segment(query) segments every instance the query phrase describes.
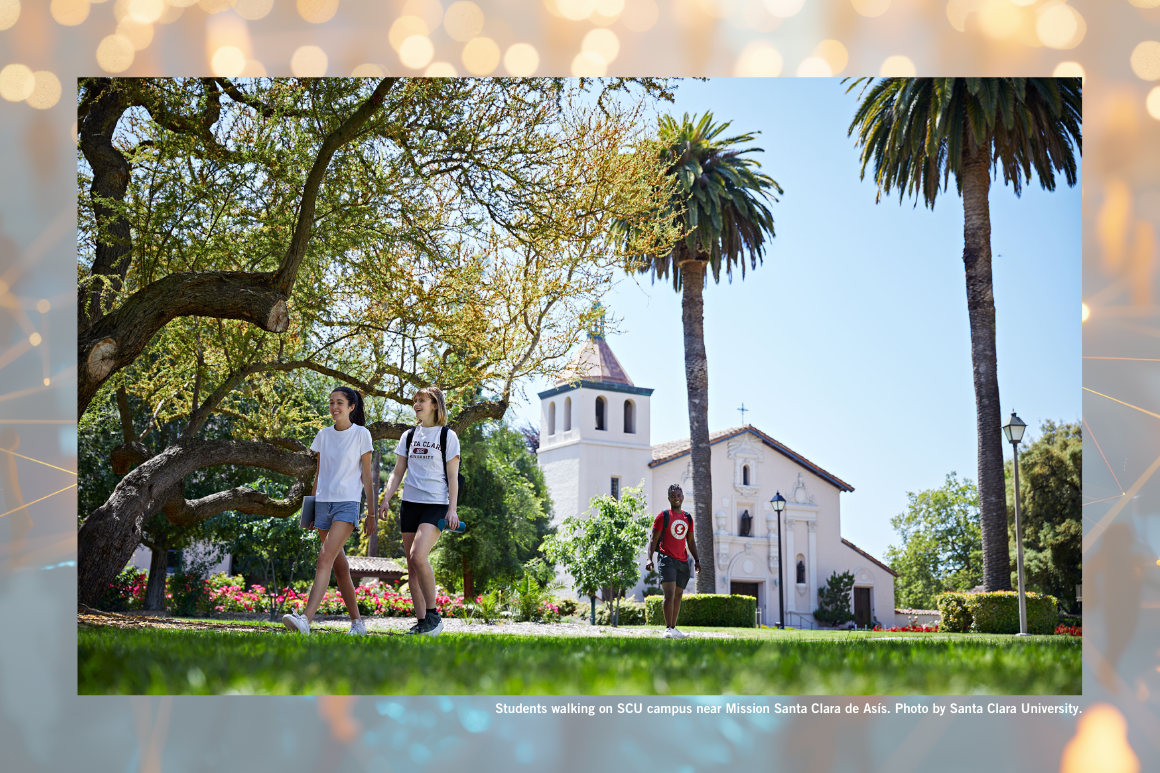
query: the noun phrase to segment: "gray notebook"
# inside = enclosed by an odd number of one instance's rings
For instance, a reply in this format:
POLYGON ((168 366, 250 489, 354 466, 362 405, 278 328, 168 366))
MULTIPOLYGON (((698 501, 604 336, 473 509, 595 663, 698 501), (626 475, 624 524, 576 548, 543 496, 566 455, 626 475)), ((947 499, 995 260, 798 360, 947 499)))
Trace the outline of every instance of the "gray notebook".
POLYGON ((300 516, 300 525, 303 529, 312 527, 315 519, 314 511, 315 507, 315 496, 304 496, 300 516))

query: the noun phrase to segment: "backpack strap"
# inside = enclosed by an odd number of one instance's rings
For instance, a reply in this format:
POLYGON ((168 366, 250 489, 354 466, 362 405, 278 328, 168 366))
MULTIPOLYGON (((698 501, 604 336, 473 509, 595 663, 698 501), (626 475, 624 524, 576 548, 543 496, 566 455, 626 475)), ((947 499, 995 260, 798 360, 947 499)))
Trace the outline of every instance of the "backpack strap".
POLYGON ((411 445, 414 437, 415 429, 413 428, 407 432, 406 452, 408 457, 410 457, 411 445))
POLYGON ((658 544, 658 553, 665 554, 661 553, 661 548, 663 545, 665 537, 668 533, 670 516, 670 510, 666 509, 663 513, 663 521, 662 534, 658 544))
POLYGON ((445 482, 449 486, 449 481, 447 469, 447 463, 446 450, 449 428, 443 424, 440 435, 440 440, 441 452, 443 463, 443 468, 445 476, 445 482))

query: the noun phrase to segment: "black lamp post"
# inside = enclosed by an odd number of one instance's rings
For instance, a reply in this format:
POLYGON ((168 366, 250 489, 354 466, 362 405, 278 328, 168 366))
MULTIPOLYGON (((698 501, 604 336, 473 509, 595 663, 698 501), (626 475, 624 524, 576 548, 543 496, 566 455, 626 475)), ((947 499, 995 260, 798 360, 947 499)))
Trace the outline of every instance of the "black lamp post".
POLYGON ((783 549, 781 535, 781 515, 786 505, 786 499, 777 491, 775 495, 771 500, 777 522, 778 560, 779 613, 778 629, 784 629, 784 589, 782 565, 782 555, 783 549))
POLYGON ((1011 415, 1002 426, 1003 431, 1013 448, 1014 458, 1013 467, 1014 471, 1015 507, 1015 525, 1017 544, 1017 558, 1018 592, 1020 624, 1020 636, 1028 636, 1025 591, 1023 553, 1019 504, 1019 474, 1018 447, 1027 425, 1012 411, 1011 415))

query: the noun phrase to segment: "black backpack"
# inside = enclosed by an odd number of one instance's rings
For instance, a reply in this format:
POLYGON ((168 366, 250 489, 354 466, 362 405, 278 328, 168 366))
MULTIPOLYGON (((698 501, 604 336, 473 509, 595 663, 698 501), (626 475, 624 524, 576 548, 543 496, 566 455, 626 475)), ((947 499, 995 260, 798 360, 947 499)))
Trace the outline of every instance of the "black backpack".
MULTIPOLYGON (((445 481, 449 482, 447 475, 447 465, 446 450, 449 428, 445 425, 441 427, 440 438, 441 453, 443 460, 443 467, 445 475, 445 481)), ((457 472, 458 489, 457 496, 457 506, 461 501, 466 479, 462 472, 457 472)), ((414 429, 410 429, 407 435, 406 449, 408 458, 410 458, 411 445, 414 434, 414 429)))

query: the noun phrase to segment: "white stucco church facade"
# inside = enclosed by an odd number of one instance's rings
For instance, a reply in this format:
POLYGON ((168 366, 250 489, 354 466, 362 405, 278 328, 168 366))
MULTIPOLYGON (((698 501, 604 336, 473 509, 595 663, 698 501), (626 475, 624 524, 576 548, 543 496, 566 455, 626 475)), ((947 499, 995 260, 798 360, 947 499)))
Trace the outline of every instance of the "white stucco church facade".
MULTIPOLYGON (((778 621, 778 557, 782 556, 787 626, 812 626, 819 592, 833 572, 851 571, 855 578, 852 606, 859 627, 879 620, 886 626, 895 624, 893 570, 840 536, 840 494, 854 492, 853 486, 749 424, 710 433, 714 534, 713 545, 697 545, 702 556, 713 551, 718 593, 739 593, 756 596, 764 624, 778 621), (769 502, 778 491, 788 500, 782 519, 782 542, 778 542, 776 516, 769 502)), ((554 503, 555 520, 586 512, 591 497, 642 484, 652 514, 666 508, 668 485, 679 482, 685 493, 684 509, 693 514, 697 493, 693 485, 689 439, 652 446, 650 439, 650 399, 654 390, 635 386, 601 335, 593 333, 567 369, 570 376, 538 395, 541 401, 541 430, 538 458, 554 503)))

